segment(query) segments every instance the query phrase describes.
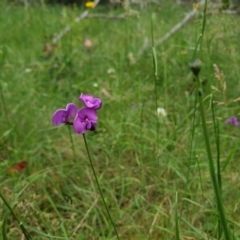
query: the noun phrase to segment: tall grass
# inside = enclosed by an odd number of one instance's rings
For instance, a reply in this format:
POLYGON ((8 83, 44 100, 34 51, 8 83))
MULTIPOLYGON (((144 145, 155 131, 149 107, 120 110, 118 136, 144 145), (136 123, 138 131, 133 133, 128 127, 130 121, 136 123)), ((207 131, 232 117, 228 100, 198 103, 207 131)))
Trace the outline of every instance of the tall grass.
MULTIPOLYGON (((223 124, 225 120, 234 115, 238 116, 238 103, 227 100, 239 97, 238 17, 220 14, 207 15, 199 11, 199 15, 161 46, 151 46, 143 55, 137 56, 146 38, 156 41, 181 20, 186 12, 191 10, 191 6, 178 6, 169 1, 160 8, 152 6, 142 10, 134 7, 139 16, 128 17, 124 20, 88 19, 78 23, 73 20, 84 9, 62 6, 40 6, 27 8, 0 2, 0 31, 7 34, 0 34, 0 82, 1 92, 0 111, 0 185, 2 194, 18 219, 24 222, 25 229, 33 239, 116 239, 116 235, 105 213, 104 206, 99 198, 83 139, 65 127, 56 128, 51 125, 51 117, 54 110, 63 106, 68 102, 74 102, 81 92, 90 93, 101 98, 103 103, 96 132, 86 134, 94 168, 104 197, 121 239, 231 239, 233 234, 237 240, 240 236, 239 225, 239 195, 237 191, 239 180, 239 156, 238 127, 223 124), (229 104, 212 106, 214 101, 221 102, 224 97, 217 92, 213 94, 211 87, 218 83, 214 76, 214 62, 224 72, 227 88, 224 98, 229 104), (43 50, 51 41, 53 35, 59 32, 72 21, 72 31, 65 35, 48 56, 43 50), (189 67, 189 62, 200 57, 202 64, 197 86, 189 67), (13 170, 17 163, 27 161, 27 167, 19 172, 13 170), (156 107, 165 108, 167 116, 156 115, 156 107), (82 44, 87 37, 93 42, 93 48, 87 48, 82 44), (199 87, 202 95, 198 96, 199 87), (150 25, 152 19, 152 31, 150 25)), ((1 228, 5 239, 20 239, 24 233, 15 218, 4 206, 4 202, 0 202, 1 228)), ((117 14, 123 9, 110 9, 108 13, 117 14)), ((100 7, 93 10, 99 13, 107 13, 100 7)))

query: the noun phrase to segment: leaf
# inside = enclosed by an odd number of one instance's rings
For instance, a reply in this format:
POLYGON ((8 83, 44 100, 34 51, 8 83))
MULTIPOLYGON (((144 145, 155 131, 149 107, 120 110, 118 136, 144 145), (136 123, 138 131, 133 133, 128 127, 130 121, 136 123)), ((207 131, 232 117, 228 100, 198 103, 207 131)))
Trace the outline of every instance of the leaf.
POLYGON ((186 218, 181 217, 181 220, 188 225, 193 232, 201 238, 199 239, 207 240, 208 238, 203 235, 204 233, 200 230, 195 227, 185 219, 186 218))
POLYGON ((2 136, 3 138, 8 136, 13 130, 13 128, 10 129, 4 132, 2 136))
POLYGON ((226 160, 222 168, 222 172, 225 170, 229 163, 231 161, 234 154, 236 150, 237 149, 235 149, 231 151, 226 160))
POLYGON ((2 234, 3 240, 8 240, 8 238, 6 232, 6 217, 4 217, 2 225, 2 234))

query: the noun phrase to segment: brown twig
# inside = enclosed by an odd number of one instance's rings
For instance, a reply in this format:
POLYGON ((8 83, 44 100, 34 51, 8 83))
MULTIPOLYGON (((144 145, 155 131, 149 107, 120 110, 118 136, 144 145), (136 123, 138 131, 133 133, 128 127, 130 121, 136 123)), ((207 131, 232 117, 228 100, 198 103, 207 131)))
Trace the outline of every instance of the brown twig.
POLYGON ((236 15, 240 14, 240 11, 236 10, 225 10, 221 11, 217 10, 219 11, 212 11, 208 12, 209 15, 214 14, 223 14, 236 15))
POLYGON ((93 14, 89 15, 85 18, 96 18, 111 19, 123 19, 127 18, 125 16, 125 14, 116 15, 112 15, 98 14, 93 14))
MULTIPOLYGON (((195 16, 198 11, 197 9, 194 9, 186 15, 182 21, 177 24, 168 32, 161 38, 156 41, 155 43, 155 47, 162 44, 163 43, 178 31, 187 23, 195 16)), ((139 51, 138 55, 139 55, 143 54, 146 50, 150 48, 150 47, 149 43, 148 45, 144 44, 144 45, 140 51, 139 51)), ((206 0, 201 0, 199 4, 199 7, 203 5, 204 5, 205 1, 206 0)))
POLYGON ((160 7, 163 5, 161 4, 160 4, 158 0, 151 0, 149 1, 145 0, 139 1, 141 0, 130 0, 129 3, 132 4, 136 4, 141 6, 139 7, 143 8, 143 6, 145 6, 149 4, 150 2, 150 4, 154 4, 158 7, 160 7))
MULTIPOLYGON (((66 34, 71 31, 71 25, 73 24, 66 26, 61 32, 52 39, 52 43, 55 44, 66 34)), ((88 17, 89 13, 89 10, 85 10, 80 16, 75 18, 75 22, 78 22, 88 17)), ((100 1, 101 0, 94 0, 95 6, 94 4, 94 9, 100 1)))
POLYGON ((96 205, 98 201, 98 197, 96 197, 95 200, 90 207, 80 222, 75 229, 74 228, 73 234, 76 234, 77 232, 82 226, 85 220, 88 216, 92 210, 95 205, 96 205))

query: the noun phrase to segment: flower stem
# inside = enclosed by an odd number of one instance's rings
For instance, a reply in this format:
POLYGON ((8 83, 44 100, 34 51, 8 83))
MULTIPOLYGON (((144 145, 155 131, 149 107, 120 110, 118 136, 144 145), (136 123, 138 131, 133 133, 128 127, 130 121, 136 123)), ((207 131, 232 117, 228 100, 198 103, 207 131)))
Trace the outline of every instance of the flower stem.
MULTIPOLYGON (((202 96, 202 94, 200 90, 198 90, 199 92, 199 101, 200 113, 202 121, 203 135, 204 137, 206 150, 208 158, 210 175, 211 177, 214 190, 217 203, 217 206, 219 214, 220 219, 222 224, 226 240, 230 240, 231 239, 228 227, 227 218, 226 218, 223 204, 222 199, 221 192, 219 184, 217 177, 215 173, 214 161, 213 160, 211 147, 209 137, 206 121, 206 120, 203 101, 202 96)), ((197 83, 198 89, 202 88, 201 87, 200 81, 198 75, 197 78, 197 83)))
MULTIPOLYGON (((157 58, 157 54, 154 42, 153 31, 153 27, 152 16, 151 19, 151 25, 152 49, 153 64, 154 68, 154 87, 155 103, 155 111, 157 111, 158 105, 158 97, 157 84, 158 68, 157 58)), ((157 139, 157 143, 159 147, 159 121, 158 114, 156 114, 156 125, 157 139)))
POLYGON ((93 173, 97 186, 101 196, 103 202, 109 218, 113 227, 118 240, 120 240, 116 227, 112 218, 109 210, 106 203, 101 189, 100 186, 98 179, 96 175, 96 174, 90 155, 86 139, 85 134, 83 134, 83 137, 84 141, 88 156, 90 163, 93 173))
POLYGON ((75 147, 74 146, 73 139, 71 131, 71 129, 70 125, 68 125, 69 133, 70 137, 71 145, 75 160, 75 162, 77 158, 76 157, 75 147))
POLYGON ((31 237, 24 226, 22 222, 20 221, 11 207, 8 203, 7 201, 1 192, 0 193, 0 197, 11 213, 15 219, 18 223, 18 224, 20 227, 26 239, 29 240, 31 239, 31 237))

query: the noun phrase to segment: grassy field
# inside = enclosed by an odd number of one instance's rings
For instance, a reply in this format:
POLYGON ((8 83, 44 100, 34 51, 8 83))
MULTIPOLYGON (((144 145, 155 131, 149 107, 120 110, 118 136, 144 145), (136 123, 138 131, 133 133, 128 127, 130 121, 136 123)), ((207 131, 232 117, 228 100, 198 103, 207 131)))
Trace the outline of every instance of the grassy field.
MULTIPOLYGON (((139 14, 121 19, 86 19, 76 23, 73 19, 85 10, 74 7, 41 5, 28 8, 17 5, 0 2, 0 8, 0 143, 0 191, 33 239, 117 239, 96 185, 82 136, 74 133, 68 126, 54 127, 50 118, 56 109, 65 107, 67 103, 72 102, 82 106, 78 99, 80 93, 89 93, 102 99, 103 105, 99 112, 99 119, 96 132, 86 132, 86 137, 97 175, 105 200, 114 221, 120 238, 133 240, 140 239, 226 239, 212 181, 206 145, 206 138, 202 126, 207 126, 215 170, 218 174, 218 188, 221 193, 229 232, 240 240, 240 170, 239 127, 223 123, 232 116, 239 116, 239 102, 232 102, 240 96, 239 16, 216 13, 207 15, 203 40, 194 53, 203 25, 203 10, 199 9, 199 14, 183 28, 160 46, 156 46, 157 68, 157 77, 154 79, 154 67, 151 47, 140 55, 146 37, 151 44, 152 32, 156 42, 191 10, 193 6, 177 6, 170 1, 160 8, 152 6, 142 9, 134 8, 139 14), (197 58, 202 60, 200 76, 202 94, 195 94, 196 82, 188 64, 197 58), (51 39, 71 23, 72 29, 55 46, 51 46, 51 39), (213 63, 224 73, 227 89, 223 91, 214 73, 213 63), (16 167, 18 162, 26 162, 28 166, 20 171, 16 167), (156 115, 156 108, 163 108, 168 115, 156 115), (202 122, 201 99, 207 120, 202 122), (86 38, 92 41, 92 47, 83 46, 86 38), (223 103, 214 105, 214 119, 212 115, 212 100, 223 103), (219 92, 212 90, 211 86, 218 88, 219 92)), ((9 240, 24 239, 21 228, 4 203, 0 200, 0 227, 3 233, 0 238, 9 240)), ((124 13, 123 9, 105 9, 100 5, 92 12, 116 15, 124 13)))

